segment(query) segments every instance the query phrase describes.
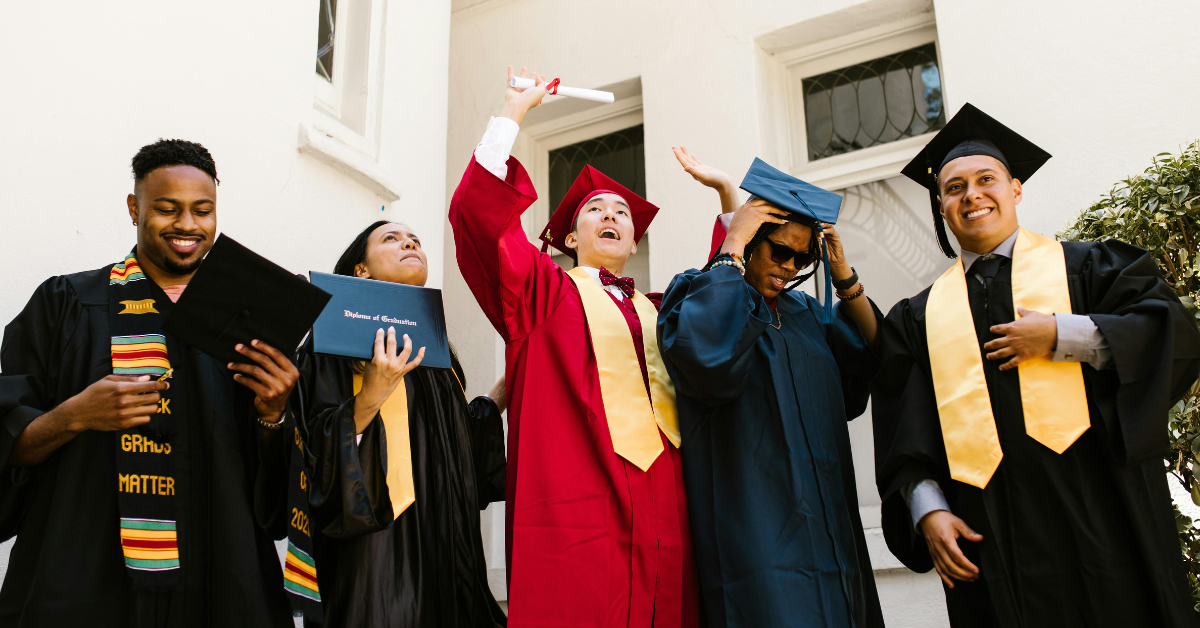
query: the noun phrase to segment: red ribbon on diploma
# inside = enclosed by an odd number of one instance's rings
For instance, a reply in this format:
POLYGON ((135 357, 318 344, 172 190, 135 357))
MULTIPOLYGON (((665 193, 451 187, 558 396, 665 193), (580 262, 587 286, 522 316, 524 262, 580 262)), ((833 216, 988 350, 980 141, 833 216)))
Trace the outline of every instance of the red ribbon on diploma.
POLYGON ((560 84, 560 78, 555 78, 546 85, 546 93, 552 95, 557 95, 557 90, 560 84))

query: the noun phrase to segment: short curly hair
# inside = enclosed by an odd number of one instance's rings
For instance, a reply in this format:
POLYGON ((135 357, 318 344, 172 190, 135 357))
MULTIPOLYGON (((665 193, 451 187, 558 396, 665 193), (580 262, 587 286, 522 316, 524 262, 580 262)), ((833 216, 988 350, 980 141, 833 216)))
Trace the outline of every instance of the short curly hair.
POLYGON ((219 185, 215 162, 207 149, 200 144, 180 139, 160 139, 154 143, 142 147, 132 159, 132 169, 135 182, 139 182, 148 174, 154 170, 163 167, 182 165, 191 166, 205 172, 219 185))

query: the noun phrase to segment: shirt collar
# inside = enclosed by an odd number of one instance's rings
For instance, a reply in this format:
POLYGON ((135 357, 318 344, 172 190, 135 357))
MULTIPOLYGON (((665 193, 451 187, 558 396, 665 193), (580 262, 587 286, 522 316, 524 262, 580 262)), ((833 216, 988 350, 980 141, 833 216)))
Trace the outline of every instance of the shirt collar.
MULTIPOLYGON (((991 251, 985 253, 1002 256, 1011 259, 1019 231, 1019 226, 1011 235, 991 251)), ((978 259, 984 255, 966 250, 962 249, 961 254, 964 270, 964 272, 969 272, 971 267, 978 259)))

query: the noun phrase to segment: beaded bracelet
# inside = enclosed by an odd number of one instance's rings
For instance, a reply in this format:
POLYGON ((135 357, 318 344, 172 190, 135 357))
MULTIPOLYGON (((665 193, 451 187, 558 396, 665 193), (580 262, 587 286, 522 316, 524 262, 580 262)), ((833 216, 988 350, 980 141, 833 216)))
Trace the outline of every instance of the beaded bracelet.
POLYGON ((840 292, 835 292, 838 299, 847 301, 856 299, 864 294, 865 289, 865 285, 859 282, 859 287, 857 291, 852 294, 847 296, 843 296, 840 292))
POLYGON ((735 260, 730 260, 722 260, 715 262, 710 266, 710 270, 720 266, 729 266, 737 269, 743 277, 745 273, 744 267, 735 260))
POLYGON ((740 256, 734 253, 720 253, 712 258, 708 265, 702 270, 705 272, 719 266, 731 266, 737 269, 744 277, 745 271, 745 267, 740 256))

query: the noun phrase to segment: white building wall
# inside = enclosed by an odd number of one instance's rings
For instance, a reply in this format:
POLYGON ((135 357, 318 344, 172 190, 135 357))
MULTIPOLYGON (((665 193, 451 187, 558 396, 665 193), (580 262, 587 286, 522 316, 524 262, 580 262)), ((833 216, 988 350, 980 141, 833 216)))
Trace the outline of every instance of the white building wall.
MULTIPOLYGON (((8 3, 0 20, 0 49, 5 63, 0 75, 0 265, 13 270, 0 276, 0 326, 17 314, 40 282, 52 275, 92 269, 118 261, 135 244, 124 198, 134 189, 129 161, 140 147, 162 137, 199 141, 211 151, 218 166, 218 224, 222 231, 294 272, 328 271, 358 231, 379 217, 408 222, 422 238, 431 260, 430 287, 441 287, 445 198, 446 100, 450 5, 446 0, 376 0, 383 38, 377 62, 380 97, 377 171, 403 190, 394 202, 361 183, 352 167, 337 168, 298 151, 300 132, 314 117, 314 71, 318 2, 212 0, 200 3, 137 2, 8 3)), ((0 550, 0 575, 7 564, 6 551, 0 550)))
MULTIPOLYGON (((1200 5, 1182 0, 1131 4, 1109 0, 985 2, 981 0, 713 0, 702 3, 685 0, 569 2, 558 0, 455 0, 451 37, 447 193, 452 192, 489 118, 500 111, 505 65, 527 66, 572 86, 596 87, 640 81, 648 198, 663 207, 651 231, 651 290, 663 290, 676 272, 704 263, 717 198, 681 171, 669 148, 681 144, 738 179, 756 155, 780 165, 787 160, 789 138, 781 128, 782 112, 771 93, 779 88, 773 53, 788 47, 802 47, 907 20, 935 20, 945 103, 950 114, 969 101, 1031 138, 1055 156, 1026 187, 1019 217, 1030 228, 1050 235, 1119 180, 1142 170, 1153 156, 1200 137, 1200 82, 1196 81, 1200 41, 1191 34, 1200 19, 1200 5)), ((503 369, 503 348, 456 271, 451 234, 447 229, 445 270, 449 328, 467 367, 473 395, 483 390, 503 369)), ((947 624, 937 576, 912 574, 894 562, 875 527, 867 530, 888 625, 931 626, 947 624)), ((851 423, 861 503, 867 527, 878 526, 878 496, 874 486, 869 416, 851 423)), ((488 552, 492 567, 503 569, 502 514, 494 508, 490 525, 494 541, 488 552)), ((521 141, 513 151, 527 166, 536 161, 536 151, 521 141)), ((902 197, 924 192, 903 179, 895 184, 915 187, 902 197)), ((877 297, 884 289, 864 275, 877 297)), ((898 163, 878 179, 898 175, 898 163)))

